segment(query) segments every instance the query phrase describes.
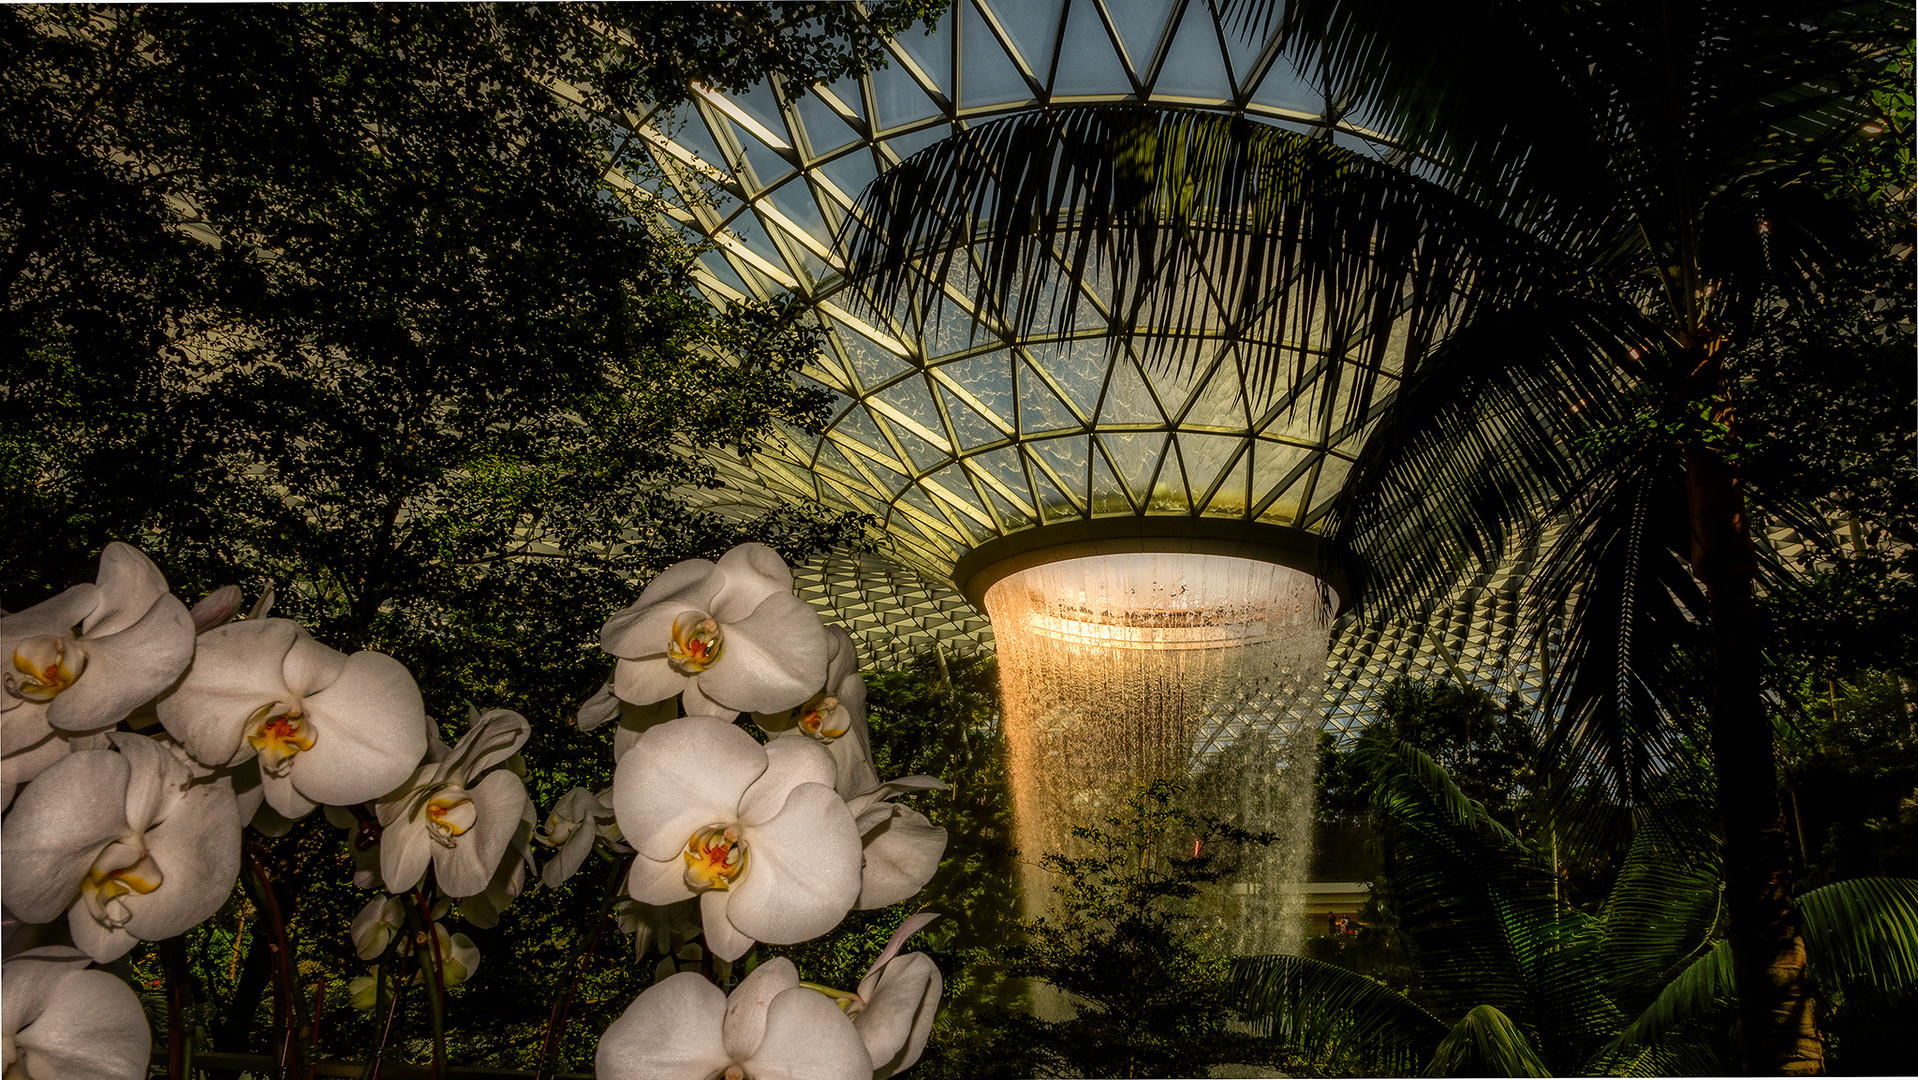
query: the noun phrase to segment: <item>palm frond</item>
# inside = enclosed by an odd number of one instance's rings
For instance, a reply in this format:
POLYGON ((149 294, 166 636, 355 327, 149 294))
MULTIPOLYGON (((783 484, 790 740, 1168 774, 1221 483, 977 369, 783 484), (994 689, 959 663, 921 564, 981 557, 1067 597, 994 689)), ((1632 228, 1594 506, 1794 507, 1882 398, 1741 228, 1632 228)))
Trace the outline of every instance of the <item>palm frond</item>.
MULTIPOLYGON (((1797 898, 1809 959, 1816 981, 1826 995, 1884 995, 1918 991, 1918 879, 1866 878, 1840 882, 1811 891, 1797 898)), ((1728 1014, 1733 1002, 1730 948, 1721 941, 1671 982, 1597 1059, 1599 1069, 1609 1060, 1626 1057, 1643 1048, 1660 1046, 1672 1034, 1728 1014)))
POLYGON ((1491 1005, 1481 1005, 1471 1010, 1444 1037, 1423 1075, 1429 1076, 1504 1076, 1547 1077, 1553 1075, 1525 1035, 1503 1012, 1491 1005))
POLYGON ((1363 975, 1306 957, 1276 955, 1237 958, 1232 967, 1231 991, 1240 1011, 1259 1037, 1271 1040, 1276 1051, 1328 1067, 1332 1071, 1361 1071, 1378 1074, 1409 1074, 1425 1062, 1446 1032, 1445 1025, 1410 999, 1363 975))
POLYGON ((1342 426, 1363 423, 1385 378, 1416 366, 1417 358, 1488 298, 1523 292, 1554 272, 1540 249, 1475 206, 1398 170, 1318 140, 1242 118, 1126 104, 1041 110, 986 123, 928 147, 872 182, 848 224, 846 278, 866 309, 895 326, 935 325, 955 309, 969 316, 973 331, 1011 339, 1041 333, 1110 333, 1109 348, 1129 334, 1149 361, 1175 369, 1199 363, 1201 338, 1232 338, 1246 351, 1254 395, 1271 395, 1283 382, 1315 391, 1292 408, 1321 410, 1342 426))

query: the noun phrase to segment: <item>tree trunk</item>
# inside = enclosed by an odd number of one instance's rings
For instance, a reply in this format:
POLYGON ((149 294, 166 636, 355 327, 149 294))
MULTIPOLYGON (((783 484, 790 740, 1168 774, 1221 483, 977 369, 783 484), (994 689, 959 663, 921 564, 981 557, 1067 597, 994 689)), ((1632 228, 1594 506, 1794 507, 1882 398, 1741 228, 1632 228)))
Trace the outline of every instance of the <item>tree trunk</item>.
MULTIPOLYGON (((1753 590, 1756 559, 1739 485, 1732 467, 1715 448, 1694 437, 1685 450, 1694 571, 1706 587, 1713 654, 1712 753, 1723 832, 1725 898, 1743 1071, 1751 1075, 1810 1075, 1824 1072, 1824 1050, 1815 1019, 1799 917, 1790 893, 1789 842, 1777 781, 1770 724, 1761 696, 1758 612, 1753 590)), ((1716 374, 1715 359, 1700 365, 1716 374)))

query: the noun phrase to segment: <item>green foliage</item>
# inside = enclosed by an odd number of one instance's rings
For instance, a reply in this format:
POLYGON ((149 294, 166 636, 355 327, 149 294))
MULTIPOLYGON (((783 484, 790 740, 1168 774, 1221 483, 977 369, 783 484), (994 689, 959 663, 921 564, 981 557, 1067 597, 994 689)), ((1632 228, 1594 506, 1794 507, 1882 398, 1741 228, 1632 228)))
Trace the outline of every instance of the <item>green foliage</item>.
POLYGON ((1009 1025, 1024 1032, 1041 1075, 1134 1077, 1190 1074, 1212 1064, 1249 1060, 1255 1044, 1228 1029, 1235 1010, 1230 959, 1202 952, 1205 943, 1193 917, 1193 902, 1202 888, 1231 876, 1247 844, 1268 844, 1272 838, 1194 815, 1179 805, 1180 789, 1167 781, 1144 784, 1102 828, 1074 827, 1085 854, 1046 853, 1040 864, 1054 875, 1055 907, 1051 913, 1024 922, 1025 937, 1005 951, 1008 972, 1046 983, 1056 994, 1042 1012, 1062 1009, 1071 1015, 1063 1019, 1020 1018, 1009 1025))

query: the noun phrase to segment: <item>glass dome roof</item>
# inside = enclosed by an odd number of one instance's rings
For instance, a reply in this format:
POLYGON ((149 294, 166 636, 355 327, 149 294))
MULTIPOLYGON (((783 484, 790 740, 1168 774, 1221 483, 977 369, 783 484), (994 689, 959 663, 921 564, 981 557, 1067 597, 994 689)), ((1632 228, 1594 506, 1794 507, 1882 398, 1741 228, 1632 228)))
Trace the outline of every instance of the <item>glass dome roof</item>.
MULTIPOLYGON (((833 395, 832 418, 823 437, 792 430, 750 461, 756 483, 778 496, 868 512, 881 522, 898 560, 942 579, 969 549, 1008 533, 1073 519, 1144 514, 1224 517, 1313 529, 1337 490, 1363 430, 1313 402, 1310 385, 1250 388, 1227 313, 1213 308, 1196 320, 1196 358, 1176 366, 1145 363, 1131 341, 1109 349, 1110 325, 1092 316, 1041 335, 1015 336, 974 325, 964 268, 947 281, 941 311, 861 304, 842 276, 844 227, 867 183, 918 150, 1010 112, 1102 102, 1143 102, 1245 115, 1297 130, 1321 132, 1356 150, 1388 152, 1359 117, 1345 116, 1270 45, 1226 29, 1205 0, 958 0, 929 35, 910 31, 887 45, 889 67, 811 89, 769 81, 733 96, 705 91, 677 114, 636 118, 635 137, 675 188, 674 216, 694 240, 711 243, 697 280, 714 301, 795 295, 826 330, 826 347, 803 374, 833 395)), ((1081 285, 1097 304, 1100 281, 1081 285)))
MULTIPOLYGON (((1096 322, 1010 340, 973 323, 964 275, 947 283, 945 310, 876 312, 844 280, 846 224, 867 184, 914 153, 992 120, 1037 109, 1130 101, 1241 116, 1320 137, 1367 156, 1403 163, 1387 137, 1262 39, 1225 25, 1211 0, 957 0, 929 34, 910 30, 886 45, 888 66, 811 89, 772 80, 731 95, 704 90, 675 113, 625 117, 628 153, 648 157, 665 177, 672 218, 704 251, 694 280, 713 302, 795 296, 825 330, 825 347, 802 374, 832 393, 832 416, 823 437, 790 428, 776 444, 717 462, 732 486, 706 500, 760 505, 805 500, 868 512, 883 524, 891 548, 880 555, 831 554, 795 571, 802 594, 856 634, 868 661, 899 660, 930 647, 958 657, 993 648, 987 620, 949 587, 953 564, 970 549, 999 536, 1073 519, 1141 514, 1228 518, 1314 529, 1341 481, 1364 428, 1327 422, 1339 409, 1299 410, 1300 386, 1250 387, 1218 310, 1192 327, 1202 363, 1150 365, 1130 341, 1108 352, 1109 326, 1096 322)), ((1538 701, 1546 674, 1516 641, 1524 558, 1464 586, 1423 626, 1345 627, 1335 634, 1322 718, 1342 738, 1364 724, 1373 687, 1405 673, 1452 677, 1538 701)), ((1096 308, 1100 281, 1083 283, 1096 308)))

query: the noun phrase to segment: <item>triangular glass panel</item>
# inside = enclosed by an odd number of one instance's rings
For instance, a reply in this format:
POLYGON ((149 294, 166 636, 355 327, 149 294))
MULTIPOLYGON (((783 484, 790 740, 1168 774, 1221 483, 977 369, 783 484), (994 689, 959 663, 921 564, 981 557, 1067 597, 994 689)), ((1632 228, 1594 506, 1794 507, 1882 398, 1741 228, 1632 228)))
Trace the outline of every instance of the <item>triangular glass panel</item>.
POLYGON ((1027 66, 1042 84, 1047 81, 1052 60, 1053 47, 1058 35, 1063 0, 996 0, 989 4, 1000 25, 1004 29, 1027 66))
POLYGON ((1026 511, 1008 501, 998 492, 989 488, 987 494, 992 506, 998 513, 1005 529, 1010 530, 1030 527, 1038 523, 1026 511))
POLYGON ((944 452, 900 425, 895 424, 890 426, 901 445, 912 459, 918 471, 923 473, 941 465, 949 456, 944 452))
POLYGON ((1234 92, 1222 54, 1218 35, 1208 5, 1198 2, 1189 3, 1152 89, 1154 97, 1169 95, 1223 101, 1232 100, 1234 92))
POLYGON ((989 476, 1007 489, 1023 503, 1029 500, 1027 485, 1018 454, 1010 446, 970 457, 967 462, 982 474, 989 476))
POLYGON ((775 186, 794 171, 795 165, 779 152, 739 125, 727 120, 729 130, 740 146, 750 170, 750 181, 744 173, 740 173, 741 181, 747 183, 746 192, 751 195, 775 186))
POLYGON ((1051 89, 1054 96, 1078 96, 1130 94, 1133 86, 1105 30, 1092 0, 1074 0, 1070 7, 1059 51, 1059 58, 1051 89))
POLYGON ((952 125, 942 122, 935 122, 912 130, 885 137, 881 143, 901 160, 911 157, 920 151, 950 136, 953 132, 952 125))
POLYGON ((902 359, 844 323, 838 323, 833 326, 835 335, 844 347, 862 386, 870 388, 890 380, 908 369, 908 364, 902 359))
POLYGON ((1142 504, 1151 488, 1161 452, 1166 446, 1166 435, 1155 432, 1103 432, 1098 436, 1114 466, 1127 482, 1129 488, 1142 504))
POLYGON ((925 515, 938 525, 950 525, 945 520, 944 515, 935 504, 930 494, 920 485, 915 484, 907 488, 899 497, 902 501, 924 512, 925 515))
POLYGON ((1189 344, 1176 343, 1159 356, 1142 356, 1142 366, 1169 417, 1177 417, 1208 366, 1189 344))
POLYGON ((896 454, 864 407, 851 409, 834 427, 834 431, 855 441, 872 450, 877 457, 891 468, 909 472, 911 466, 893 462, 896 454))
POLYGON ((877 392, 876 398, 894 408, 929 431, 942 432, 943 426, 939 418, 923 376, 912 375, 877 392))
POLYGON ((729 102, 735 105, 783 141, 788 134, 784 117, 780 111, 778 99, 769 81, 763 79, 746 90, 728 93, 726 97, 729 102))
POLYGON ((1258 104, 1314 115, 1322 115, 1325 105, 1324 98, 1313 86, 1311 82, 1300 74, 1294 61, 1282 55, 1273 62, 1250 100, 1258 104))
POLYGON ((922 484, 945 494, 939 498, 951 506, 962 516, 978 515, 975 522, 990 527, 991 519, 980 503, 980 496, 962 467, 954 462, 930 476, 922 484))
POLYGON ((1307 493, 1308 477, 1301 477, 1296 481, 1280 490, 1259 513, 1259 520, 1282 524, 1293 525, 1299 524, 1304 510, 1303 501, 1307 493))
POLYGON ((752 294, 745 282, 733 268, 730 262, 719 252, 708 252, 700 257, 701 265, 717 280, 729 286, 741 294, 750 298, 752 294))
POLYGON ((968 351, 993 340, 993 336, 977 325, 970 312, 950 297, 942 293, 938 302, 926 318, 922 338, 926 355, 933 359, 968 351))
POLYGON ((1122 0, 1122 2, 1108 2, 1105 6, 1117 30, 1133 69, 1143 80, 1163 35, 1169 17, 1178 0, 1122 0))
MULTIPOLYGON (((1036 466, 1042 464, 1050 468, 1058 477, 1063 488, 1083 503, 1087 492, 1089 459, 1089 437, 1078 437, 1046 439, 1024 444, 1032 456, 1036 466)), ((1043 471, 1035 467, 1035 475, 1043 475, 1043 471)))
POLYGON ((996 351, 942 364, 938 370, 953 384, 964 387, 968 393, 992 411, 997 422, 1009 427, 1016 421, 1015 389, 1011 366, 1011 353, 1004 351, 996 351))
POLYGON ((941 111, 937 103, 927 96, 918 83, 902 65, 893 64, 886 67, 873 69, 868 76, 873 91, 878 122, 881 127, 889 129, 940 115, 941 111))
POLYGON ((962 34, 960 41, 961 72, 959 91, 961 108, 967 109, 1030 99, 1031 90, 976 9, 969 3, 963 11, 961 20, 962 34))
MULTIPOLYGON (((1269 38, 1261 19, 1255 17, 1249 20, 1229 17, 1220 20, 1228 59, 1237 87, 1249 88, 1252 69, 1269 38)), ((1274 20, 1271 29, 1276 30, 1278 20, 1274 20)))
MULTIPOLYGON (((805 142, 813 156, 823 156, 858 139, 858 133, 845 122, 840 115, 815 95, 807 93, 794 102, 805 136, 805 142)), ((856 100, 850 103, 857 108, 856 100)))
POLYGON ((1217 365, 1181 422, 1183 425, 1226 428, 1243 431, 1249 424, 1237 364, 1230 358, 1217 365))
POLYGON ((1246 440, 1230 436, 1208 435, 1180 432, 1177 437, 1187 477, 1195 502, 1200 499, 1246 440))
POLYGON ((1034 467, 1033 478, 1039 511, 1047 523, 1082 517, 1083 498, 1076 503, 1050 481, 1044 472, 1034 467))
POLYGON ((1210 516, 1246 517, 1248 506, 1248 491, 1251 455, 1247 453, 1240 456, 1205 507, 1204 514, 1210 516))
POLYGON ((829 438, 820 442, 818 466, 835 472, 852 481, 863 481, 864 475, 829 438))
POLYGON ((1275 490, 1281 490, 1295 483, 1305 470, 1314 451, 1307 448, 1257 439, 1252 449, 1252 496, 1255 503, 1262 501, 1275 490))
POLYGON ((1065 394, 1067 401, 1088 417, 1096 414, 1110 353, 1106 341, 1096 340, 1040 342, 1028 345, 1028 351, 1036 365, 1051 376, 1065 394))
POLYGON ((953 14, 950 8, 943 11, 931 32, 922 32, 916 28, 909 28, 891 39, 890 46, 907 54, 932 80, 934 85, 950 98, 953 84, 951 56, 954 36, 951 32, 953 14))
MULTIPOLYGON (((670 140, 691 151, 700 161, 728 175, 733 171, 731 158, 720 149, 718 142, 710 133, 701 116, 696 111, 693 115, 663 131, 670 140)), ((719 123, 731 124, 723 119, 719 123)))
POLYGON ((1029 364, 1020 365, 1019 378, 1020 407, 1019 426, 1022 435, 1076 428, 1081 426, 1081 422, 1058 396, 1054 394, 1029 364))
POLYGON ((1151 424, 1165 423, 1165 419, 1156 406, 1136 363, 1122 352, 1114 364, 1111 378, 1100 407, 1098 420, 1101 425, 1151 424))
POLYGON ((941 395, 947 410, 958 446, 963 452, 1007 438, 1006 434, 946 388, 941 395))
POLYGON ((1093 516, 1134 513, 1135 509, 1130 494, 1117 479, 1103 454, 1095 454, 1091 469, 1090 509, 1093 516))
POLYGON ((860 146, 828 161, 818 163, 815 168, 856 206, 862 194, 878 174, 870 152, 866 147, 860 146))
POLYGON ((829 247, 831 236, 818 206, 814 200, 808 185, 801 178, 795 177, 769 193, 766 198, 779 213, 823 246, 829 247))

